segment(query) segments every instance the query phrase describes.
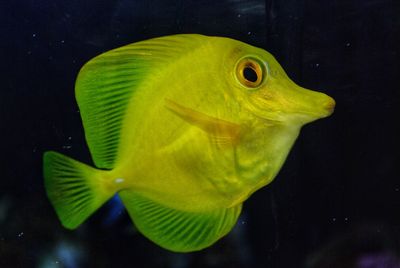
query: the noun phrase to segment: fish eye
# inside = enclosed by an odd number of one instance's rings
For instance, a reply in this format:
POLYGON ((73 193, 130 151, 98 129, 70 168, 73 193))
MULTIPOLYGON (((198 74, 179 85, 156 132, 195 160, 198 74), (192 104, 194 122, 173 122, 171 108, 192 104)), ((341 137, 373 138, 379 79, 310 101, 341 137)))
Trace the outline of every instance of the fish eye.
POLYGON ((250 88, 256 88, 260 86, 264 78, 263 70, 262 66, 259 62, 258 60, 251 58, 242 58, 237 65, 236 70, 236 76, 240 83, 244 86, 250 88))

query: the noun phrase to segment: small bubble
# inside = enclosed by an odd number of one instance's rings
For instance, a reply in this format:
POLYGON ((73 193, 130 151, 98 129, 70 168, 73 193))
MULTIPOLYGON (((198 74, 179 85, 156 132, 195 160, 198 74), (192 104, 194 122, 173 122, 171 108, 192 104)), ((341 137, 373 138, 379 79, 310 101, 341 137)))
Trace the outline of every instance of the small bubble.
POLYGON ((61 147, 64 149, 69 149, 73 146, 69 145, 65 145, 61 147))
POLYGON ((61 44, 62 42, 64 45, 65 41, 66 40, 61 40, 61 44))
POLYGON ((72 140, 72 136, 70 136, 69 135, 68 140, 72 140))
POLYGON ((20 238, 24 235, 24 232, 20 232, 18 235, 19 239, 20 238))
POLYGON ((32 36, 33 37, 35 38, 36 37, 36 33, 33 33, 32 36))
POLYGON ((333 220, 335 223, 336 219, 337 218, 332 218, 332 222, 333 220))
POLYGON ((343 219, 346 221, 348 221, 348 218, 346 217, 343 219))
POLYGON ((347 44, 346 42, 346 47, 350 47, 351 44, 348 42, 347 44))
POLYGON ((247 34, 247 35, 251 35, 251 31, 250 30, 247 34))

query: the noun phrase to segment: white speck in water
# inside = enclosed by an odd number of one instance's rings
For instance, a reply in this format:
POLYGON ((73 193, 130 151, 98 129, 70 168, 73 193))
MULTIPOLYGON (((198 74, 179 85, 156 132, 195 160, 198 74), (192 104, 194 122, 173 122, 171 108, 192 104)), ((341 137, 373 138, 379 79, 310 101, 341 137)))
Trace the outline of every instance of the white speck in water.
POLYGON ((399 188, 395 188, 395 191, 398 192, 399 192, 399 188))
POLYGON ((36 33, 34 33, 33 32, 32 37, 36 37, 36 33))
POLYGON ((319 65, 321 64, 317 63, 316 62, 315 67, 319 67, 319 65))
POLYGON ((332 222, 333 220, 335 223, 336 219, 337 218, 332 218, 332 222))
POLYGON ((65 40, 61 40, 61 43, 65 43, 65 40))
POLYGON ((348 221, 348 217, 345 217, 344 220, 347 221, 348 221))
POLYGON ((20 232, 18 235, 19 239, 20 238, 24 235, 24 232, 20 232))
POLYGON ((241 14, 238 14, 237 17, 240 18, 241 16, 241 14))
POLYGON ((65 145, 61 147, 64 149, 69 149, 73 146, 69 145, 65 145))
POLYGON ((351 44, 348 42, 347 44, 346 42, 346 47, 350 47, 351 44))
POLYGON ((246 34, 251 35, 251 31, 250 31, 246 34))
POLYGON ((244 225, 246 224, 246 221, 241 221, 241 224, 244 225))
POLYGON ((124 182, 124 179, 122 178, 117 178, 113 181, 117 184, 119 184, 124 182))
POLYGON ((69 135, 68 140, 72 140, 72 136, 70 136, 69 135))

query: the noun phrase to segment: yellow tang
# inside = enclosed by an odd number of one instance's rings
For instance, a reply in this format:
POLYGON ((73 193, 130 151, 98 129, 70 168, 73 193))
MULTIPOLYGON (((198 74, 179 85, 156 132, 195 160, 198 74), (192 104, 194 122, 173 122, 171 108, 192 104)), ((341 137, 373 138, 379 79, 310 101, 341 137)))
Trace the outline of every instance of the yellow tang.
POLYGON ((87 141, 96 169, 55 152, 46 152, 44 156, 44 175, 47 194, 63 225, 70 229, 76 228, 117 192, 137 229, 156 244, 173 251, 184 252, 199 250, 209 246, 228 233, 234 226, 240 213, 243 202, 255 191, 271 182, 281 167, 303 124, 331 115, 335 104, 334 100, 327 95, 302 88, 290 80, 274 57, 266 51, 229 38, 213 37, 191 34, 185 34, 156 38, 124 46, 107 52, 92 59, 81 69, 76 82, 76 97, 81 113, 87 141))

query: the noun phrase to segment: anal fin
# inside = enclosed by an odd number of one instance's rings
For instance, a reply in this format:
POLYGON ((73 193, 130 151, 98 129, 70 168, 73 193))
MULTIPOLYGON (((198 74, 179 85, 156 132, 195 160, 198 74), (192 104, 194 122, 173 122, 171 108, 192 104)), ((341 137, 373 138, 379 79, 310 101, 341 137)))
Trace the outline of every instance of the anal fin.
POLYGON ((241 204, 231 208, 226 208, 216 209, 204 212, 190 212, 182 211, 166 207, 134 192, 127 190, 122 190, 119 194, 129 214, 135 225, 141 233, 155 243, 166 249, 177 252, 188 252, 200 250, 211 245, 226 234, 232 229, 236 222, 241 210, 241 204))

